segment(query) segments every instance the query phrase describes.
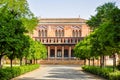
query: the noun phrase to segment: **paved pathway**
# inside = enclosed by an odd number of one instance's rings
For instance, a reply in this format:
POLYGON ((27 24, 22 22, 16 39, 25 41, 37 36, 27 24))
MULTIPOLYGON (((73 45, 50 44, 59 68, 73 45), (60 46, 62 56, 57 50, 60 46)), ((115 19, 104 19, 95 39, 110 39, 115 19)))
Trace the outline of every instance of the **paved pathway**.
POLYGON ((80 67, 81 66, 76 65, 78 66, 74 65, 43 65, 38 69, 36 70, 20 76, 15 79, 12 80, 106 80, 104 79, 103 79, 97 76, 87 73, 83 72, 80 67))

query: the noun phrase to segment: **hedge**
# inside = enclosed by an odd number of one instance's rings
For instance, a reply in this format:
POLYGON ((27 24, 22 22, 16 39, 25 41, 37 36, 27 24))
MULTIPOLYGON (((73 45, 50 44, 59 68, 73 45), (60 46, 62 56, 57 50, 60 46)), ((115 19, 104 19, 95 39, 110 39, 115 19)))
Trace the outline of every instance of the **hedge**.
POLYGON ((107 68, 102 68, 95 66, 82 66, 83 70, 85 70, 86 71, 100 76, 110 80, 120 80, 120 71, 113 72, 113 69, 111 68, 105 67, 107 68))
POLYGON ((9 67, 3 68, 5 69, 0 69, 0 80, 9 80, 22 74, 29 72, 38 68, 39 68, 39 65, 37 64, 33 65, 29 65, 23 66, 16 66, 11 68, 9 67))
POLYGON ((109 74, 109 80, 120 80, 120 71, 115 71, 117 72, 113 72, 109 74))

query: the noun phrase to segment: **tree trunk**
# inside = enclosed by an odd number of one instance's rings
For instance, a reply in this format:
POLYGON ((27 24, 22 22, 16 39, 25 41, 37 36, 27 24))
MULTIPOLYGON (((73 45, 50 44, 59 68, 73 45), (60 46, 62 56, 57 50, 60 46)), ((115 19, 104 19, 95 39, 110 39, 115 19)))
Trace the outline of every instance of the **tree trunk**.
POLYGON ((100 66, 100 58, 98 58, 97 65, 100 66))
POLYGON ((35 58, 34 60, 34 65, 35 63, 35 58))
POLYGON ((105 67, 105 56, 103 54, 103 67, 105 67))
POLYGON ((88 59, 88 64, 90 67, 90 59, 88 59))
POLYGON ((2 57, 0 55, 0 68, 2 68, 2 57))
POLYGON ((10 59, 10 65, 12 69, 12 59, 10 59))
POLYGON ((86 59, 84 59, 84 65, 86 65, 86 59))
POLYGON ((2 59, 4 55, 0 55, 0 68, 2 68, 2 59))
POLYGON ((37 58, 36 60, 36 65, 37 63, 37 58))
POLYGON ((100 67, 103 68, 104 66, 104 62, 105 64, 104 59, 104 55, 101 55, 100 60, 100 67))
POLYGON ((100 56, 100 67, 102 67, 102 56, 100 56))
POLYGON ((115 71, 116 65, 116 54, 113 54, 113 73, 115 71))
POLYGON ((95 59, 93 57, 93 67, 95 64, 94 63, 95 59))
POLYGON ((27 65, 27 58, 25 58, 25 65, 27 65))
POLYGON ((32 60, 30 60, 30 64, 32 64, 32 60))
POLYGON ((20 58, 20 66, 22 66, 22 58, 20 58))

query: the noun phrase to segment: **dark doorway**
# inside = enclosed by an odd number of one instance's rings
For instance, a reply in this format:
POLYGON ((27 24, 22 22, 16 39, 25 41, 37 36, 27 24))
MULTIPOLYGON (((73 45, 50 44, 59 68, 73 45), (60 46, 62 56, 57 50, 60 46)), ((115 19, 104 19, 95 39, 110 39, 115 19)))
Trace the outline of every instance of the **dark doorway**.
POLYGON ((74 57, 74 52, 72 48, 71 53, 71 57, 74 57))
POLYGON ((68 50, 66 48, 64 51, 64 57, 68 57, 68 50))
POLYGON ((50 51, 50 57, 55 57, 55 51, 56 50, 52 49, 50 51))

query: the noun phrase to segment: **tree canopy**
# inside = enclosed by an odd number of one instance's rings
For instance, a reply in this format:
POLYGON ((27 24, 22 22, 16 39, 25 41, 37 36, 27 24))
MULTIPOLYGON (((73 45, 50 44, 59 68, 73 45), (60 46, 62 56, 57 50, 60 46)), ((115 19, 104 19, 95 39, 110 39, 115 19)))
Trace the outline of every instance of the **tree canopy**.
MULTIPOLYGON (((18 59, 22 60, 22 58, 29 54, 32 54, 30 53, 29 52, 29 51, 31 47, 30 38, 24 33, 30 33, 28 34, 32 33, 32 32, 35 28, 38 23, 37 19, 29 9, 28 4, 26 0, 1 0, 0 3, 0 31, 1 29, 0 34, 0 68, 1 66, 1 60, 4 55, 7 55, 10 60, 11 60, 11 64, 12 64, 12 60, 15 58, 20 58, 18 59)), ((36 55, 42 56, 40 55, 45 55, 46 53, 46 48, 37 48, 41 46, 43 47, 43 45, 39 43, 36 43, 36 41, 32 41, 37 44, 37 46, 33 45, 32 46, 37 49, 37 50, 34 55, 36 56, 34 57, 38 59, 38 56, 36 55), (43 53, 43 52, 45 51, 45 53, 44 54, 40 54, 43 53), (40 49, 44 49, 42 50, 40 49)))
MULTIPOLYGON (((117 53, 118 55, 120 52, 120 9, 114 4, 116 3, 109 2, 104 4, 103 5, 96 8, 97 13, 95 14, 97 15, 91 16, 90 20, 87 21, 87 23, 93 30, 89 36, 82 41, 77 44, 75 48, 75 50, 78 49, 78 50, 82 48, 83 46, 85 47, 86 45, 80 46, 85 43, 84 42, 85 40, 88 42, 86 43, 90 45, 90 51, 92 51, 92 55, 91 57, 97 54, 99 56, 109 55, 113 55, 117 53), (89 40, 86 40, 87 39, 89 40)), ((85 53, 84 57, 88 58, 86 56, 87 53, 88 55, 87 47, 85 48, 83 48, 82 52, 83 50, 85 53)), ((80 55, 83 53, 80 51, 76 51, 79 53, 76 53, 80 55)))

